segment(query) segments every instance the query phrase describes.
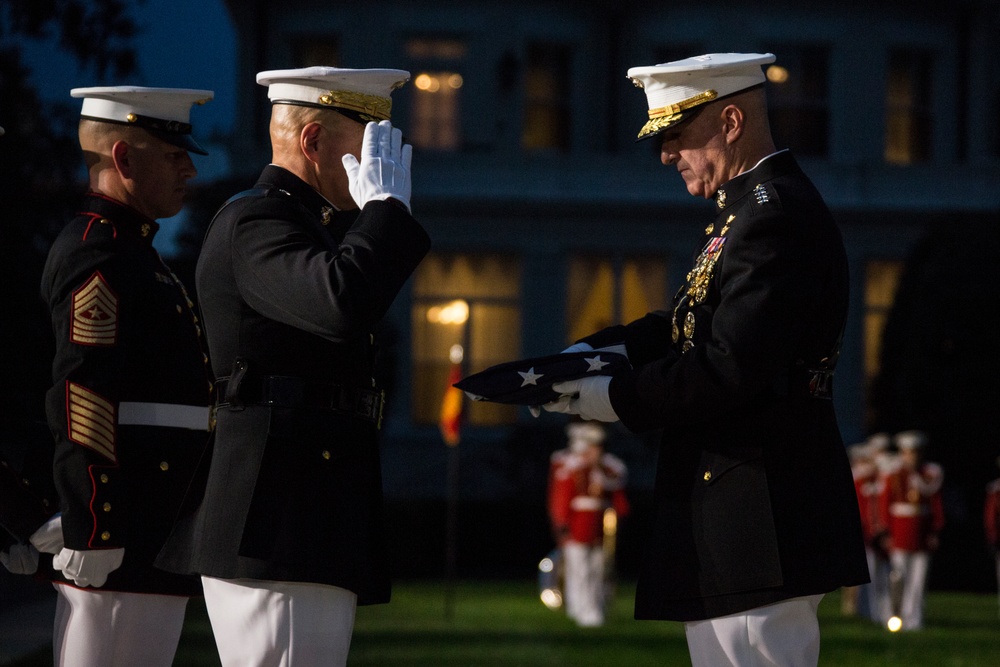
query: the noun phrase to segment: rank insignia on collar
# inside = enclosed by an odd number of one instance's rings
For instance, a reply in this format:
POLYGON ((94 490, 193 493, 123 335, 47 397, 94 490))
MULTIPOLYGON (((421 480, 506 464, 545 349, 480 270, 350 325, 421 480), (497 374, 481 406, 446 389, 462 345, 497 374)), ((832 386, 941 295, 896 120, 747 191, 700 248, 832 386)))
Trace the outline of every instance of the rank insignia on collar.
POLYGON ((762 184, 758 184, 754 189, 754 193, 756 200, 758 204, 762 204, 766 203, 770 200, 770 196, 766 187, 762 184))
POLYGON ((324 206, 321 210, 321 224, 325 226, 329 225, 332 218, 332 207, 324 206))
POLYGON ((714 222, 713 224, 709 224, 705 229, 705 235, 709 235, 713 232, 714 228, 714 222))
POLYGON ((726 205, 726 193, 723 189, 719 189, 715 196, 715 200, 717 205, 719 209, 724 209, 726 205))

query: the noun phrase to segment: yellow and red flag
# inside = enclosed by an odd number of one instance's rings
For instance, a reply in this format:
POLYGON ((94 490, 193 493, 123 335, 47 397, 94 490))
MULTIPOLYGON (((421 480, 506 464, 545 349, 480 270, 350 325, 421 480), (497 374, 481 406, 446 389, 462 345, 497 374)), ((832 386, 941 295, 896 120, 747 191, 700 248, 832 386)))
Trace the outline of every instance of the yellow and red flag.
POLYGON ((454 447, 460 443, 460 431, 464 396, 464 392, 453 385, 462 379, 462 369, 460 363, 452 363, 448 378, 448 383, 443 396, 439 421, 439 427, 444 442, 449 446, 454 447))

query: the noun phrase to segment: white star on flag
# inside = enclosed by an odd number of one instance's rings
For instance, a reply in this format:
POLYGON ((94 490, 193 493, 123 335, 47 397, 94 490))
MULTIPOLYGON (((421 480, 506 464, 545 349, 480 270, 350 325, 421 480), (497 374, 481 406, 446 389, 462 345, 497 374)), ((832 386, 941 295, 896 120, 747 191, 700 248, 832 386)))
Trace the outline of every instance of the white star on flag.
POLYGON ((583 359, 589 364, 588 372, 597 371, 601 369, 605 366, 610 364, 610 362, 605 362, 601 361, 600 356, 598 355, 593 358, 587 358, 583 359))
POLYGON ((529 385, 537 385, 537 380, 543 376, 543 374, 535 374, 533 366, 526 372, 522 372, 518 371, 518 373, 523 379, 521 386, 522 387, 529 385))

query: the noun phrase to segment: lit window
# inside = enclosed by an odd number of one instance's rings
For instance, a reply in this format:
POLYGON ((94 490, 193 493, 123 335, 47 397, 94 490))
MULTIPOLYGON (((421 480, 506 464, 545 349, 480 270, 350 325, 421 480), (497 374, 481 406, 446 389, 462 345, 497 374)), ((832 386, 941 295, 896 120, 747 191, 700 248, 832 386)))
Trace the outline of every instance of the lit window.
POLYGON ((932 139, 931 80, 931 58, 928 53, 902 50, 890 53, 887 81, 886 97, 885 162, 904 165, 929 159, 932 139))
POLYGON ((902 261, 884 260, 873 260, 866 263, 864 293, 865 304, 864 327, 864 367, 866 383, 869 387, 880 371, 883 332, 894 300, 903 266, 902 261))
POLYGON ((629 258, 618 260, 593 257, 576 257, 571 260, 568 284, 567 323, 568 341, 572 342, 611 325, 631 322, 654 310, 664 309, 667 304, 667 288, 666 263, 660 258, 629 258))
POLYGON ((467 50, 463 42, 453 39, 416 38, 408 41, 406 45, 407 56, 414 62, 414 73, 411 90, 412 100, 410 122, 406 132, 408 140, 414 145, 422 148, 442 150, 455 150, 461 147, 461 90, 465 81, 459 70, 467 50))
POLYGON ((768 103, 772 130, 776 145, 780 148, 788 148, 802 156, 824 157, 828 154, 829 96, 828 73, 829 49, 819 46, 798 46, 778 45, 766 51, 776 53, 777 61, 765 68, 768 103))
MULTIPOLYGON (((518 261, 500 255, 432 254, 425 258, 415 273, 412 310, 413 350, 413 376, 412 411, 414 422, 422 424, 437 423, 448 378, 453 347, 459 345, 463 351, 463 374, 467 375, 496 364, 519 358, 521 350, 521 269, 518 261)), ((516 420, 516 408, 496 403, 466 401, 464 419, 467 424, 484 426, 511 423, 516 420)))
POLYGON ((551 149, 565 150, 569 148, 570 110, 570 50, 566 46, 550 44, 530 44, 527 48, 527 64, 525 74, 525 99, 522 132, 522 147, 528 150, 551 149))

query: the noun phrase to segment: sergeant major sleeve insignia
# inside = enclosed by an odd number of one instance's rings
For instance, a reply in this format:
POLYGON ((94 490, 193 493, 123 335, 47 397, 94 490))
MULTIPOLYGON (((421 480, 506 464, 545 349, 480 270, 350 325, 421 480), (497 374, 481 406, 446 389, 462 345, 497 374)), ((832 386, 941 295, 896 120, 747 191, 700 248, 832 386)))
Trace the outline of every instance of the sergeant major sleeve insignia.
POLYGON ((70 339, 73 343, 92 346, 113 346, 117 343, 118 320, 118 298, 100 272, 95 272, 85 284, 73 293, 70 339))

